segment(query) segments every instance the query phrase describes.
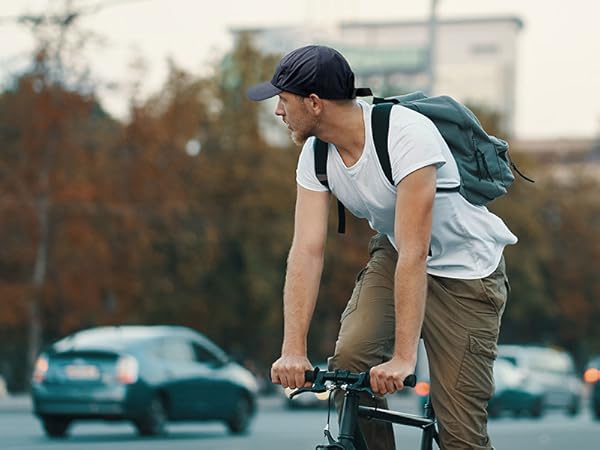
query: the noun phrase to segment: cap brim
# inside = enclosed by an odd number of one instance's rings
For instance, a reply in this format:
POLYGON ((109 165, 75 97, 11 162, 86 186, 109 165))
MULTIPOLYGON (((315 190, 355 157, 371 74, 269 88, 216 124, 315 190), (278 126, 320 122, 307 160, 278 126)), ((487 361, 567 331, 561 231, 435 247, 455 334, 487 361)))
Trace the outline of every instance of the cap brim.
POLYGON ((248 89, 247 96, 250 100, 255 101, 261 101, 272 97, 282 92, 282 90, 276 87, 270 82, 265 82, 254 86, 248 89))

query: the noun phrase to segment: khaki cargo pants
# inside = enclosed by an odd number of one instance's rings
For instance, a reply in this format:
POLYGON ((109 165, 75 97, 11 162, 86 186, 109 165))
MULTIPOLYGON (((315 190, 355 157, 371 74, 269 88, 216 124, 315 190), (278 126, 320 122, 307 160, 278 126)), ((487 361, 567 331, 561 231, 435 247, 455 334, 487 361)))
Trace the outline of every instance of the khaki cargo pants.
MULTIPOLYGON (((499 328, 509 289, 503 258, 494 273, 484 279, 470 280, 451 279, 428 275, 428 293, 422 333, 429 362, 432 403, 438 420, 442 450, 493 449, 487 431, 487 403, 493 393, 493 364, 496 357, 499 328)), ((394 343, 395 317, 393 285, 397 253, 385 236, 378 234, 372 238, 369 247, 371 257, 367 265, 359 274, 350 300, 341 318, 341 325, 334 355, 329 360, 329 369, 341 368, 354 371, 363 371, 391 358, 394 343)), ((386 450, 395 448, 392 426, 381 422, 361 420, 361 428, 371 450, 377 449, 386 450)), ((385 399, 372 400, 366 397, 362 403, 386 408, 385 399)), ((335 401, 341 406, 341 395, 335 401)))

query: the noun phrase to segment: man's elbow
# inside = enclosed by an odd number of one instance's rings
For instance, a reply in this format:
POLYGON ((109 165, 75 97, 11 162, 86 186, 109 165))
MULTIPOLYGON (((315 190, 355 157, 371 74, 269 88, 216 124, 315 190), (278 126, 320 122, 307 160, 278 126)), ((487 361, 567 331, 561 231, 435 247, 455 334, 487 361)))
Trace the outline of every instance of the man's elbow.
POLYGON ((398 253, 398 263, 404 265, 408 265, 417 267, 421 267, 426 265, 427 259, 429 255, 429 246, 422 246, 418 245, 420 246, 400 247, 398 253))
POLYGON ((288 264, 292 260, 296 259, 307 260, 319 261, 324 258, 325 246, 317 244, 310 245, 306 244, 304 245, 300 245, 293 243, 288 256, 288 264))

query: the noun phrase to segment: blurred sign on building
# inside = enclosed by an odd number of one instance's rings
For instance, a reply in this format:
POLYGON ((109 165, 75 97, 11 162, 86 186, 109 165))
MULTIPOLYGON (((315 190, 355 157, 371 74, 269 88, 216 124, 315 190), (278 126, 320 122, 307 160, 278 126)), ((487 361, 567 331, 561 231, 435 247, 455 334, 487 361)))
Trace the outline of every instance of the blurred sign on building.
MULTIPOLYGON (((234 36, 249 35, 256 46, 265 53, 284 54, 297 47, 313 43, 329 45, 341 51, 351 64, 358 78, 357 85, 371 87, 376 95, 391 95, 427 89, 428 83, 429 21, 354 22, 338 22, 328 27, 315 29, 305 26, 260 28, 239 28, 232 30, 234 36)), ((510 134, 514 129, 517 51, 519 31, 524 27, 520 18, 509 16, 437 20, 432 64, 435 75, 431 95, 449 95, 463 102, 498 114, 501 118, 501 129, 510 134)))

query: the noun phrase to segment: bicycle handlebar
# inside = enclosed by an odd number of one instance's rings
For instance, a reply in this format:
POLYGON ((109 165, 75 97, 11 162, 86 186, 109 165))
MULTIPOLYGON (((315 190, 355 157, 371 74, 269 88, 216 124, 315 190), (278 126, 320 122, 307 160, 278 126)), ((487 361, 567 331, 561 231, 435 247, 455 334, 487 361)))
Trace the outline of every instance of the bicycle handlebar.
MULTIPOLYGON (((370 373, 368 372, 355 373, 348 371, 339 369, 334 371, 321 371, 317 366, 314 370, 305 372, 305 381, 317 384, 323 384, 328 381, 338 384, 348 384, 353 385, 358 388, 370 388, 370 373)), ((403 383, 405 387, 415 387, 416 383, 416 376, 413 373, 405 378, 403 383)))

